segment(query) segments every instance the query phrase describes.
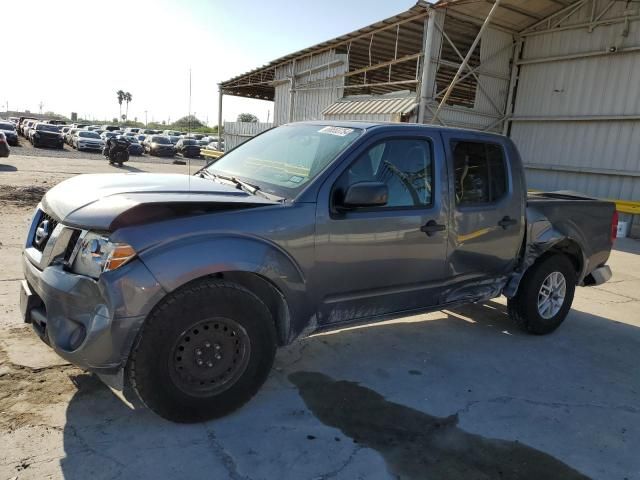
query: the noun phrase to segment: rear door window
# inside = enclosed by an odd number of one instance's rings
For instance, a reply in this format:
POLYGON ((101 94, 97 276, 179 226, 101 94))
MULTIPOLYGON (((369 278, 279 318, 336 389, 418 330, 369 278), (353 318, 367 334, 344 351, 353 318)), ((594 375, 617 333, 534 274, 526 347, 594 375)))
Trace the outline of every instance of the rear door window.
POLYGON ((508 191, 506 166, 502 147, 496 144, 479 142, 453 141, 451 146, 453 154, 455 179, 455 185, 456 205, 469 205, 493 203, 503 198, 508 191))

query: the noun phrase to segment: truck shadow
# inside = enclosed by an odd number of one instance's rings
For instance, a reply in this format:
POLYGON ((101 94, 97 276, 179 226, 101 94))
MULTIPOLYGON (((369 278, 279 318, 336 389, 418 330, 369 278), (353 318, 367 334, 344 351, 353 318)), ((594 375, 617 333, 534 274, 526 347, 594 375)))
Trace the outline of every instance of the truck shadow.
POLYGON ((64 457, 60 463, 65 479, 130 477, 155 478, 166 476, 228 478, 319 478, 325 475, 341 478, 566 478, 586 478, 584 474, 605 478, 623 478, 639 468, 633 445, 640 441, 640 433, 629 427, 640 420, 637 404, 640 382, 634 361, 640 348, 640 329, 576 310, 553 336, 537 337, 514 331, 502 303, 488 302, 434 314, 312 337, 281 350, 270 378, 255 398, 238 412, 217 421, 194 425, 176 425, 163 420, 147 410, 130 408, 90 374, 77 379, 78 391, 68 405, 64 430, 64 457))

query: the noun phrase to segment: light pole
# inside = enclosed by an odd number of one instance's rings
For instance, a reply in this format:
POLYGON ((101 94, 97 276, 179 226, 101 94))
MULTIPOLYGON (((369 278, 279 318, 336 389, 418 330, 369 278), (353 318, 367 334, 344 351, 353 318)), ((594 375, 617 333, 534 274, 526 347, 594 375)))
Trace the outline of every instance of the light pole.
POLYGON ((144 111, 145 115, 145 128, 149 127, 148 126, 147 115, 148 111, 146 110, 144 111))

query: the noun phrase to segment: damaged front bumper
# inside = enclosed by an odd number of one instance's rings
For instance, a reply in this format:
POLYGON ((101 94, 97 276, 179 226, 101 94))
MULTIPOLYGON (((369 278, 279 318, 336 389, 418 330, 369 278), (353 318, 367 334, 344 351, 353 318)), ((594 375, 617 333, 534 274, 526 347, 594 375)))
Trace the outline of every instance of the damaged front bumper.
POLYGON ((26 252, 23 256, 24 280, 21 285, 20 303, 24 321, 31 324, 38 335, 62 357, 75 365, 98 374, 105 383, 116 388, 122 388, 122 371, 136 336, 149 311, 166 293, 143 263, 138 259, 114 271, 104 273, 98 280, 66 271, 62 264, 54 264, 41 270, 32 264, 26 252))

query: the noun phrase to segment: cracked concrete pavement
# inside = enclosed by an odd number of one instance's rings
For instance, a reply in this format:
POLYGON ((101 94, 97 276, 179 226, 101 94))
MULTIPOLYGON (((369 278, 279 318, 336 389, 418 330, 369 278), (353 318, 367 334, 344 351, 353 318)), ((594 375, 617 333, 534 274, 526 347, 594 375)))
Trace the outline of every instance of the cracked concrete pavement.
MULTIPOLYGON (((640 348, 640 241, 620 239, 610 261, 615 277, 601 287, 578 289, 573 309, 564 325, 551 336, 538 337, 521 334, 508 320, 503 299, 308 338, 278 352, 274 370, 258 395, 241 410, 220 420, 194 425, 174 425, 143 409, 134 409, 92 376, 60 360, 21 323, 18 306, 19 254, 32 208, 0 200, 2 223, 0 234, 0 478, 36 479, 182 478, 291 479, 494 478, 499 471, 506 478, 526 478, 540 466, 546 478, 640 479, 640 376, 637 372, 640 348), (525 470, 510 470, 512 458, 520 458, 525 470)), ((78 172, 114 171, 102 160, 12 156, 0 164, 0 195, 5 186, 51 185, 78 172)), ((187 172, 185 166, 130 162, 130 170, 187 172)))

